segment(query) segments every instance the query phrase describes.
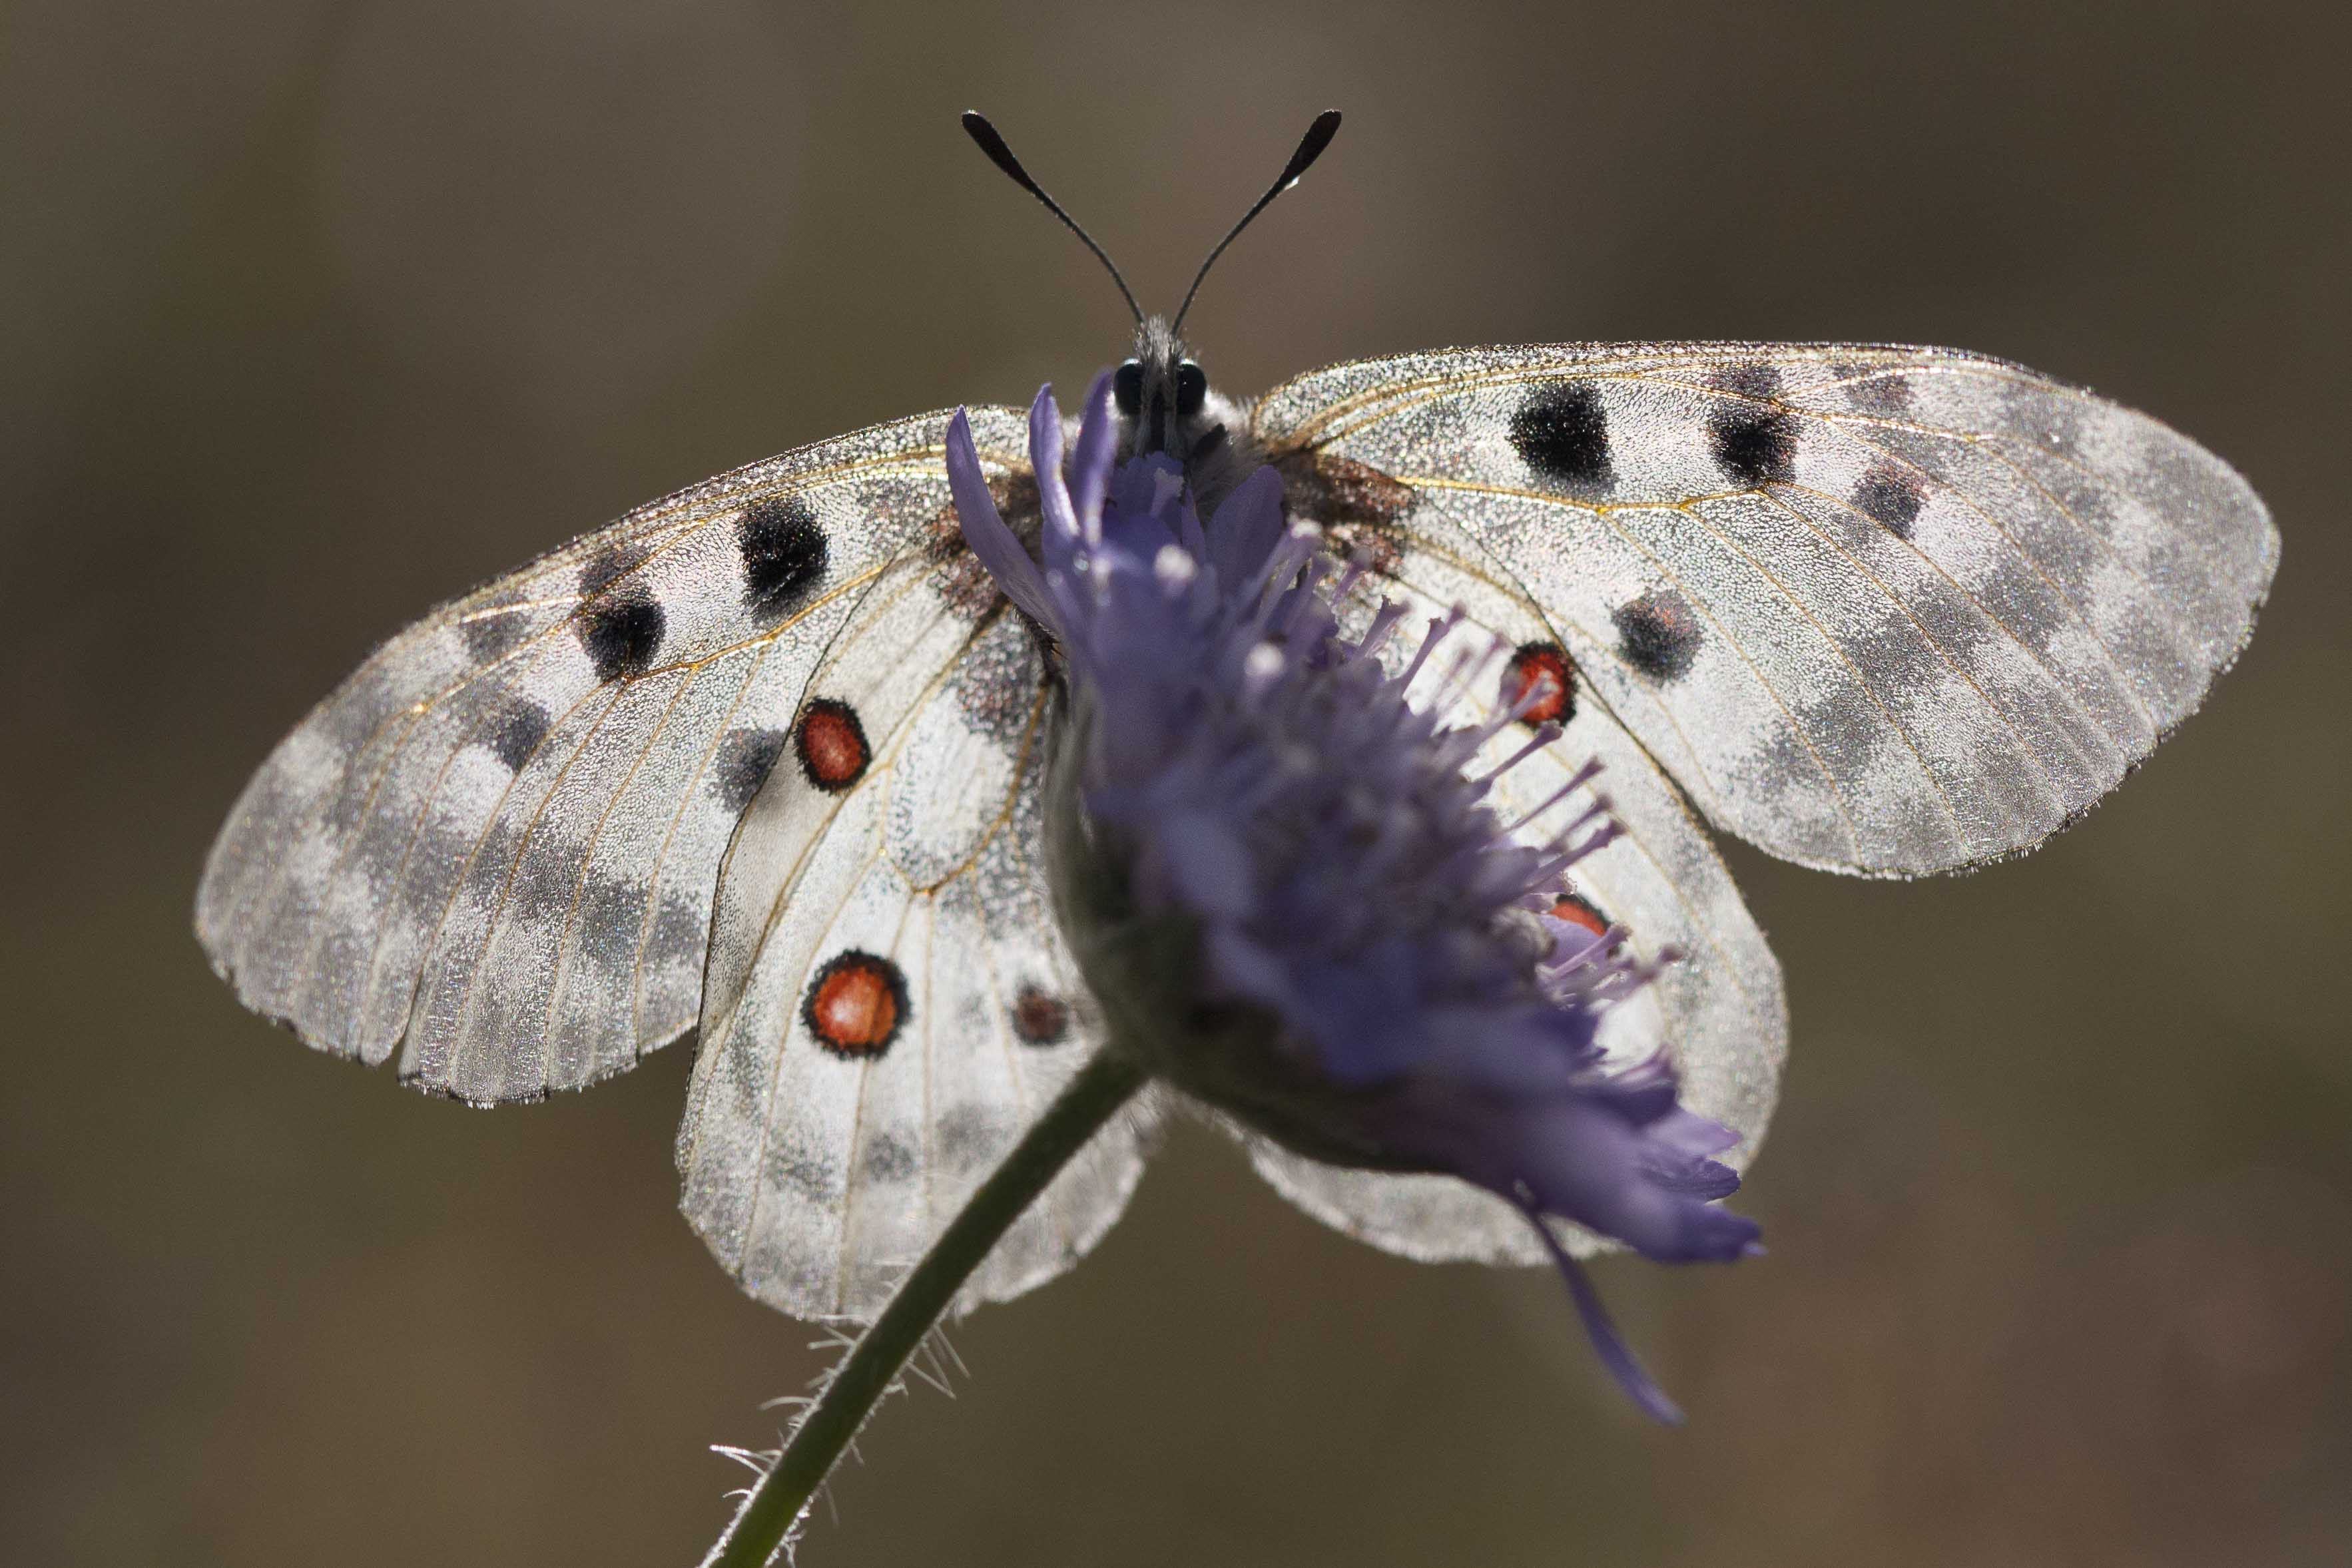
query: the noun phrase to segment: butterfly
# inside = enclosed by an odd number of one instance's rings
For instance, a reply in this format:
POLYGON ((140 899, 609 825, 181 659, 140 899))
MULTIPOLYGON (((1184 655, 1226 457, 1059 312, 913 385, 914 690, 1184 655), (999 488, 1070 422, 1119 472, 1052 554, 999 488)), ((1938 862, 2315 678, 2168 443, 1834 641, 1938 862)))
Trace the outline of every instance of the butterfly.
MULTIPOLYGON (((1055 925, 1039 851, 1044 738, 1058 678, 1054 650, 965 548, 942 465, 944 411, 876 426, 723 475, 644 507, 437 609, 383 645, 283 740, 247 787, 209 855, 195 909, 200 941, 243 1002, 324 1051, 382 1064, 421 1089, 485 1105, 584 1087, 682 1038, 698 1041, 677 1152, 687 1218, 744 1289, 794 1315, 864 1321, 1102 1039, 1101 1023, 1055 925)), ((1957 871, 2025 852, 2084 812, 2190 713, 2248 638, 2280 548, 2263 502, 2228 465, 2155 420, 2009 361, 1942 349, 1843 344, 1566 344, 1441 350, 1342 363, 1242 400, 1215 389, 1171 322, 1146 316, 1112 267, 1139 327, 1114 383, 1125 452, 1178 455, 1203 510, 1261 463, 1280 473, 1287 517, 1365 568, 1364 598, 1462 614, 1509 653, 1491 687, 1452 695, 1465 724, 1520 705, 1498 758, 1547 721, 1562 732, 1497 784, 1499 810, 1532 812, 1592 758, 1623 835, 1582 865, 1559 916, 1685 955, 1608 1026, 1629 1060, 1669 1042, 1689 1108, 1758 1141, 1772 1105, 1789 1029, 1780 969, 1711 842, 1722 831, 1804 865, 1878 877, 1957 871)), ((1236 1128, 1261 1173, 1308 1213, 1384 1249, 1424 1260, 1544 1260, 1518 1210, 1457 1180, 1319 1166, 1236 1128)), ((961 1305, 1015 1295, 1066 1270, 1112 1225, 1138 1180, 1155 1105, 1099 1134, 967 1283, 961 1305)), ((970 420, 999 511, 1034 540, 1039 510, 1022 410, 975 405, 970 420)), ((1339 127, 1330 112, 1201 270, 1315 160, 1339 127)), ((965 118, 982 152, 1105 256, 976 115, 965 118)))

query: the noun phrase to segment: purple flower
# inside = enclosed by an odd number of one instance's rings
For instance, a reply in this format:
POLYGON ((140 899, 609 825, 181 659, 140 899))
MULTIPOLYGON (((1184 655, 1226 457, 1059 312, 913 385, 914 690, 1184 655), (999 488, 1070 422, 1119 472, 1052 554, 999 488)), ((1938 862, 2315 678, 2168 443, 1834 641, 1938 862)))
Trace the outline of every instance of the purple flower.
MULTIPOLYGON (((1437 716, 1450 695, 1487 675, 1499 651, 1474 647, 1451 616, 1400 644, 1402 606, 1385 605, 1351 636, 1338 617, 1361 574, 1321 553, 1313 529, 1286 528, 1278 476, 1258 468, 1202 525, 1177 461, 1152 455, 1113 468, 1118 434, 1106 374, 1093 387, 1066 474, 1060 414, 1046 389, 1031 410, 1031 455, 1042 497, 1041 559, 1034 559, 994 509, 962 414, 950 425, 946 460, 965 538, 1013 601, 1052 638, 1066 680, 1049 790, 1048 853, 1063 924, 1118 1042, 1175 1084, 1297 1152, 1345 1166, 1459 1176, 1525 1212, 1562 1270, 1601 1357, 1635 1400, 1665 1420, 1677 1414, 1633 1360, 1547 1219, 1565 1219, 1662 1261, 1729 1260, 1758 1250, 1756 1223, 1713 1206, 1739 1178, 1713 1157, 1738 1141, 1727 1129, 1680 1108, 1673 1066, 1662 1056, 1628 1070, 1607 1066, 1595 1037, 1605 1012, 1651 978, 1614 928, 1601 936, 1553 916, 1570 869, 1618 831, 1599 803, 1549 842, 1522 842, 1486 801, 1499 769, 1469 772, 1478 749, 1519 716, 1506 709, 1481 728, 1448 728, 1437 716), (1426 673, 1441 676, 1440 700, 1416 706, 1405 694, 1426 673)), ((1518 757, 1558 738, 1546 725, 1518 757)))

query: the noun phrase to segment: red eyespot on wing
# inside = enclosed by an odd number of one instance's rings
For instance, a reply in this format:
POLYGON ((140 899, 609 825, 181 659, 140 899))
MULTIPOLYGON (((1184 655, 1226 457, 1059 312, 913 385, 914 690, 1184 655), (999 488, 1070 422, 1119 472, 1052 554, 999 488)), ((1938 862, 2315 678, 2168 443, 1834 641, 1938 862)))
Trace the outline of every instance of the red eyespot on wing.
POLYGON ((817 698, 806 706, 793 730, 793 746, 804 775, 817 789, 835 793, 845 791, 861 779, 870 760, 870 750, 856 714, 847 704, 832 698, 817 698))
POLYGON ((1597 907, 1579 894, 1569 893, 1558 898, 1549 913, 1555 918, 1579 927, 1597 936, 1606 935, 1612 923, 1597 907))
POLYGON ((835 1054, 854 1059, 879 1057, 894 1040, 909 1011, 904 977, 898 967, 887 959, 855 949, 840 953, 822 966, 812 979, 803 1005, 803 1020, 821 1045, 835 1054))
POLYGON ((1549 722, 1565 723, 1574 713, 1574 670, 1572 662, 1559 643, 1536 641, 1520 646, 1513 654, 1503 674, 1501 699, 1506 706, 1515 706, 1532 695, 1532 703, 1520 716, 1520 720, 1531 727, 1549 722))

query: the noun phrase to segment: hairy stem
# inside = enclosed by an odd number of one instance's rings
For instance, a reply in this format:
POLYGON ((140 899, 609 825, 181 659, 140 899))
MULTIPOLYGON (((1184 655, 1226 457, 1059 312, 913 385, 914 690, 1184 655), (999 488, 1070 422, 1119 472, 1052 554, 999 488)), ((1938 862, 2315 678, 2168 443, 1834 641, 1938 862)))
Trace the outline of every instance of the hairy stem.
POLYGON ((1145 1083, 1147 1072, 1116 1048, 1102 1051, 1076 1075, 943 1232, 855 1346, 701 1563, 703 1568, 763 1568, 776 1553, 867 1415, 1000 1238, 1071 1158, 1145 1083))

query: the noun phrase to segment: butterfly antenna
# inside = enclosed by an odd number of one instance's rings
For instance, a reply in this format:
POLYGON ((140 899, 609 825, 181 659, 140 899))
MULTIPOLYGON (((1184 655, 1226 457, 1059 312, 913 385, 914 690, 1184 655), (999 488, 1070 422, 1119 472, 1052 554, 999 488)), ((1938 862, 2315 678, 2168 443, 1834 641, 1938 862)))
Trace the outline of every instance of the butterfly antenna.
POLYGON ((961 126, 988 158, 1013 182, 1036 198, 1079 238, 1108 271, 1139 326, 1145 318, 1130 288, 1103 247, 1027 172, 992 124, 980 112, 969 110, 961 115, 961 126))
POLYGON ((1341 111, 1329 109, 1315 118, 1278 178, 1223 238, 1202 262, 1171 326, 1171 334, 1179 328, 1207 274, 1220 256, 1262 211, 1299 180, 1334 139, 1341 122, 1341 111))

